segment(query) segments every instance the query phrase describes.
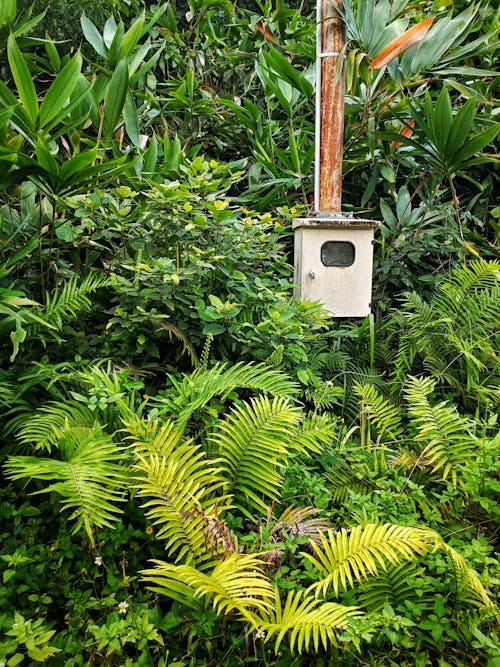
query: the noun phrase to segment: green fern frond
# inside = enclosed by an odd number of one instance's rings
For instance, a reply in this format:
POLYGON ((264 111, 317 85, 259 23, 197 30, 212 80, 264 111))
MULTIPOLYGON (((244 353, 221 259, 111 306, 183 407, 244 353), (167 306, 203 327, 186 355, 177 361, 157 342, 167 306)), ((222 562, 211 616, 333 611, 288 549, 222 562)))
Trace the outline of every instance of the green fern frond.
MULTIPOLYGON (((370 482, 368 476, 362 476, 363 468, 358 463, 355 470, 344 461, 340 459, 324 474, 329 489, 332 495, 332 501, 338 504, 346 501, 351 492, 363 496, 370 494, 373 489, 373 483, 370 482)), ((370 473, 369 468, 365 472, 370 473)))
POLYGON ((53 447, 57 447, 60 439, 60 432, 66 425, 84 427, 90 429, 98 428, 98 422, 95 414, 84 405, 73 401, 63 402, 53 402, 39 408, 37 412, 25 419, 23 424, 19 430, 16 438, 21 445, 33 447, 37 450, 50 453, 53 447))
POLYGON ((393 443, 401 438, 403 434, 403 429, 401 421, 401 409, 383 396, 381 394, 376 387, 370 384, 361 385, 357 384, 354 387, 355 394, 359 397, 360 409, 363 418, 367 420, 368 426, 375 429, 377 436, 377 443, 393 443))
POLYGON ((290 452, 295 451, 306 455, 309 451, 317 453, 322 453, 329 444, 330 446, 337 434, 337 424, 326 414, 321 414, 313 413, 302 418, 294 431, 290 431, 289 436, 288 447, 290 452))
POLYGON ((198 598, 202 598, 205 602, 210 601, 218 614, 228 614, 235 611, 244 620, 253 622, 253 613, 258 612, 266 613, 273 610, 274 600, 274 590, 269 579, 262 570, 262 561, 257 555, 234 553, 218 563, 209 574, 187 565, 173 565, 157 560, 153 560, 157 567, 143 571, 144 579, 154 585, 148 587, 158 593, 166 595, 184 603, 194 602, 198 598))
POLYGON ((386 571, 379 572, 377 576, 372 578, 364 585, 357 589, 356 600, 360 606, 365 607, 370 613, 380 611, 387 603, 394 607, 401 605, 408 601, 417 603, 422 601, 421 591, 415 585, 415 580, 423 574, 424 570, 413 563, 406 562, 396 566, 388 566, 386 571))
POLYGON ((77 275, 66 282, 51 295, 47 294, 45 306, 38 314, 44 321, 53 326, 61 332, 65 319, 76 317, 79 312, 90 307, 91 301, 88 295, 105 286, 112 284, 111 279, 103 275, 90 273, 80 283, 77 275))
POLYGON ((135 441, 136 463, 133 468, 137 471, 138 495, 152 498, 144 503, 147 515, 155 525, 160 526, 156 537, 166 540, 165 550, 178 562, 200 564, 210 560, 214 556, 207 547, 207 533, 211 521, 216 520, 220 511, 227 509, 226 498, 217 499, 216 493, 225 482, 220 473, 222 469, 209 461, 199 447, 188 440, 182 442, 180 435, 173 424, 169 422, 163 425, 156 424, 148 429, 146 438, 137 440, 135 428, 129 425, 128 429, 135 441))
POLYGON ((362 616, 363 612, 356 607, 320 601, 312 596, 308 596, 302 591, 289 591, 286 600, 282 607, 278 589, 276 589, 274 608, 270 611, 253 615, 253 623, 258 631, 265 633, 265 641, 269 641, 276 636, 273 652, 277 653, 286 635, 290 634, 288 642, 292 653, 296 650, 300 653, 313 647, 316 653, 322 649, 328 650, 329 646, 339 647, 339 635, 347 626, 351 618, 362 616))
POLYGON ((467 315, 464 308, 465 302, 470 303, 472 295, 474 301, 481 292, 488 292, 497 288, 500 282, 500 262, 496 260, 490 260, 476 259, 467 266, 460 267, 454 270, 449 279, 440 286, 438 302, 439 311, 447 313, 452 312, 462 316, 467 315))
POLYGON ((111 527, 116 521, 116 515, 122 511, 114 504, 123 501, 127 487, 127 470, 123 465, 124 455, 122 449, 116 445, 108 434, 104 433, 100 427, 69 426, 67 422, 57 433, 57 448, 62 460, 29 456, 12 456, 8 458, 5 468, 7 477, 13 479, 30 479, 49 480, 54 482, 37 493, 47 493, 54 492, 63 497, 61 510, 72 510, 68 520, 76 520, 73 534, 83 527, 94 545, 93 529, 105 526, 111 527))
POLYGON ((393 378, 395 382, 392 387, 397 391, 397 383, 403 382, 407 374, 423 371, 460 392, 465 402, 470 403, 476 399, 483 401, 483 394, 474 390, 487 382, 498 385, 500 370, 499 356, 500 288, 500 262, 477 260, 468 266, 456 269, 445 282, 441 284, 428 302, 416 294, 406 293, 401 309, 395 312, 386 326, 386 336, 396 340, 398 347, 393 378))
POLYGON ((479 608, 488 608, 494 610, 498 613, 498 607, 491 599, 476 573, 467 564, 461 555, 441 538, 437 535, 436 539, 441 549, 443 549, 449 559, 453 569, 457 590, 458 597, 461 601, 479 608))
POLYGON ((176 420, 180 428, 184 428, 193 413, 197 410, 207 405, 214 397, 218 397, 223 401, 238 388, 250 389, 278 396, 293 398, 298 392, 298 384, 283 373, 264 364, 240 363, 230 367, 224 363, 218 363, 209 369, 199 368, 189 375, 185 375, 181 381, 172 380, 173 387, 165 396, 154 399, 153 403, 161 412, 176 420))
POLYGON ((276 396, 271 400, 265 396, 259 396, 250 401, 234 408, 224 421, 219 422, 216 429, 207 439, 215 445, 225 479, 225 491, 234 495, 234 505, 247 515, 250 508, 267 513, 268 502, 274 500, 278 497, 282 479, 280 470, 284 465, 290 451, 290 445, 300 420, 300 412, 284 398, 276 396))
POLYGON ((414 378, 410 377, 407 382, 405 392, 408 403, 408 412, 417 431, 414 440, 425 443, 425 447, 421 455, 432 468, 434 472, 438 471, 443 479, 450 477, 455 485, 460 483, 458 466, 467 460, 476 456, 478 448, 478 439, 469 433, 471 425, 469 421, 460 417, 456 409, 445 401, 433 405, 429 403, 428 396, 434 391, 435 381, 429 378, 414 378))
POLYGON ((387 524, 368 524, 363 526, 355 526, 349 531, 344 528, 339 532, 335 533, 331 531, 321 535, 321 546, 315 546, 315 555, 303 554, 318 570, 322 576, 321 580, 311 586, 309 590, 315 590, 318 596, 321 592, 324 597, 332 585, 336 596, 339 592, 339 582, 344 590, 378 573, 379 569, 386 570, 387 563, 398 564, 403 560, 411 560, 428 552, 432 542, 428 532, 423 529, 387 524))
POLYGON ((178 568, 181 566, 154 559, 150 560, 157 566, 142 571, 143 579, 147 584, 147 588, 160 596, 164 596, 169 598, 190 609, 200 611, 204 605, 204 601, 198 597, 195 597, 195 589, 186 583, 180 574, 178 568))

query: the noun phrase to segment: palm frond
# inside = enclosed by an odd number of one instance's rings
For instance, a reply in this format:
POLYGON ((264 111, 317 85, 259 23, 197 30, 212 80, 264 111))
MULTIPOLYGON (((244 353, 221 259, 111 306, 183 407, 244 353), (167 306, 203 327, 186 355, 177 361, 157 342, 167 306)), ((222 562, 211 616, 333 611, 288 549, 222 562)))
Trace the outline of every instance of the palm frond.
POLYGON ((290 634, 288 642, 292 653, 296 650, 300 653, 313 647, 316 652, 322 649, 327 650, 331 645, 339 647, 339 635, 347 626, 351 618, 362 616, 363 612, 356 607, 320 601, 315 596, 308 596, 302 591, 289 591, 286 599, 282 607, 278 589, 276 589, 274 608, 263 613, 253 615, 253 624, 258 631, 265 633, 267 642, 276 636, 273 652, 277 653, 286 635, 290 634))
POLYGON ((448 557, 453 569, 457 590, 458 597, 461 601, 479 608, 487 608, 495 611, 499 614, 498 606, 493 602, 476 573, 467 564, 461 555, 441 538, 437 537, 437 541, 440 547, 448 557))
POLYGON ((211 560, 215 556, 207 546, 207 539, 210 523, 217 520, 220 512, 227 508, 227 498, 217 498, 216 493, 224 483, 219 466, 207 459, 203 451, 190 440, 182 441, 181 435, 172 422, 162 424, 152 421, 142 433, 129 423, 128 429, 135 444, 136 460, 134 467, 137 473, 135 478, 138 483, 138 495, 151 498, 144 503, 147 515, 155 525, 161 526, 156 535, 166 541, 165 550, 178 562, 200 564, 211 560))
POLYGON ((282 479, 281 469, 284 465, 290 451, 290 443, 293 439, 300 420, 300 412, 284 398, 276 396, 271 400, 265 396, 258 396, 250 401, 234 408, 225 420, 219 422, 216 429, 208 438, 216 447, 226 481, 225 491, 234 495, 234 504, 243 512, 248 514, 249 508, 267 513, 267 504, 278 497, 282 479))
POLYGON ((408 374, 423 371, 459 391, 467 405, 475 400, 488 401, 488 396, 475 389, 488 383, 498 385, 500 369, 499 340, 500 304, 500 261, 476 260, 466 267, 457 268, 437 289, 428 302, 416 294, 407 293, 400 309, 394 313, 386 328, 388 336, 396 340, 398 348, 393 375, 395 390, 408 374))
POLYGON ((321 545, 315 547, 315 556, 304 552, 303 554, 318 570, 322 576, 321 580, 311 586, 309 590, 315 590, 318 596, 321 592, 324 597, 332 585, 336 596, 339 592, 339 582, 344 590, 366 580, 369 576, 377 575, 380 569, 385 571, 388 563, 395 565, 404 560, 411 560, 428 552, 432 542, 428 532, 423 529, 387 524, 367 524, 363 526, 356 526, 349 530, 345 529, 335 533, 331 531, 321 535, 321 545))
POLYGON ((325 413, 320 415, 316 413, 303 416, 295 430, 289 433, 288 447, 291 452, 295 451, 305 455, 309 452, 322 453, 326 447, 332 443, 337 433, 337 424, 325 413))
POLYGON ((373 489, 373 484, 370 480, 369 474, 370 472, 369 468, 358 463, 354 468, 348 463, 340 457, 324 474, 327 485, 332 495, 332 501, 338 504, 343 502, 353 493, 364 496, 370 494, 373 489))
POLYGON ((72 510, 68 520, 76 520, 73 534, 83 527, 94 545, 93 527, 112 526, 116 521, 116 515, 122 511, 115 504, 123 501, 127 487, 127 469, 122 465, 124 457, 122 449, 115 444, 110 436, 102 431, 102 427, 69 426, 67 422, 58 432, 56 445, 62 460, 51 458, 28 456, 12 456, 8 458, 5 468, 7 477, 13 479, 35 479, 53 481, 47 487, 34 493, 45 493, 54 492, 62 496, 62 510, 72 510))

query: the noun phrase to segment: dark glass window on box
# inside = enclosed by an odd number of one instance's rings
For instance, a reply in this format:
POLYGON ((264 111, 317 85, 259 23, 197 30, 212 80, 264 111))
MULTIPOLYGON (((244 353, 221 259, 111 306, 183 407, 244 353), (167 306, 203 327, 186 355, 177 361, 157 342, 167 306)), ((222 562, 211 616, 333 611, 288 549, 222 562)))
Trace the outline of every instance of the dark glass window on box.
POLYGON ((355 247, 351 242, 345 241, 327 241, 321 245, 321 260, 324 266, 348 267, 354 264, 355 258, 355 247))

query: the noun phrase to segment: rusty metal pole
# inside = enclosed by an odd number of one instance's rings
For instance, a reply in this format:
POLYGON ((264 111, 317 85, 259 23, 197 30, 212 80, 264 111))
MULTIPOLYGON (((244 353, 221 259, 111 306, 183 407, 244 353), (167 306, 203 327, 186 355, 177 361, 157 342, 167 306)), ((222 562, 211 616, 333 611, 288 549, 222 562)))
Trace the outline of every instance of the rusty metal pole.
POLYGON ((315 209, 320 212, 340 212, 342 201, 342 162, 344 131, 344 112, 345 94, 344 73, 343 68, 339 80, 335 83, 335 74, 339 56, 345 43, 345 32, 343 22, 336 10, 341 7, 342 0, 317 0, 317 53, 316 128, 315 209))

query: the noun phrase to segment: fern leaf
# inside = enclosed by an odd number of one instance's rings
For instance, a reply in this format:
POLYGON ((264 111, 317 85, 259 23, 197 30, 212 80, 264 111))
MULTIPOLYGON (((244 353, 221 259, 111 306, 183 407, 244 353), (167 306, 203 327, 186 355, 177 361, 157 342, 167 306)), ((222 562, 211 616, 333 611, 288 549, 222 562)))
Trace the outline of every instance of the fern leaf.
POLYGON ((401 420, 401 412, 400 408, 392 403, 381 395, 377 388, 369 384, 362 385, 356 384, 353 391, 359 396, 360 402, 360 409, 369 426, 374 428, 377 434, 377 441, 380 443, 393 443, 401 438, 403 434, 403 430, 401 420))
POLYGON ((335 533, 331 531, 321 535, 321 547, 315 546, 315 556, 306 553, 302 553, 318 570, 323 578, 311 586, 309 590, 315 590, 317 596, 321 592, 324 596, 332 585, 336 596, 339 592, 339 583, 344 590, 378 573, 379 569, 386 570, 387 563, 397 564, 404 560, 411 560, 428 552, 431 541, 427 530, 388 524, 368 524, 363 526, 355 526, 349 531, 344 528, 339 532, 335 533))
POLYGON ((216 612, 221 615, 235 612, 246 621, 253 621, 252 612, 258 611, 263 612, 272 611, 274 603, 274 590, 269 579, 262 570, 262 562, 257 555, 234 553, 218 563, 210 573, 202 572, 194 567, 186 565, 173 565, 155 560, 156 568, 143 571, 146 581, 153 583, 155 591, 184 602, 181 598, 185 595, 189 604, 189 593, 194 599, 202 598, 206 601, 211 601, 216 612))
MULTIPOLYGON (((219 511, 226 509, 225 498, 217 499, 216 492, 225 483, 220 473, 221 469, 207 459, 199 446, 193 445, 190 440, 181 441, 181 435, 170 421, 162 426, 154 422, 148 429, 146 438, 138 440, 133 436, 137 461, 134 467, 138 474, 135 478, 138 482, 138 495, 151 498, 143 504, 147 515, 155 525, 161 526, 156 536, 166 541, 165 550, 178 562, 198 564, 211 560, 213 556, 207 548, 207 528, 210 522, 217 519, 219 511)), ((134 429, 129 426, 129 430, 134 434, 134 429)))
POLYGON ((197 410, 204 407, 216 396, 223 401, 238 388, 251 389, 277 396, 292 397, 298 393, 298 385, 285 374, 263 363, 257 364, 247 364, 239 363, 230 367, 222 363, 217 363, 210 369, 199 368, 189 375, 185 375, 181 381, 172 380, 173 388, 163 397, 158 398, 153 401, 162 414, 166 414, 177 421, 179 428, 184 428, 192 414, 197 410))
POLYGON ((415 585, 415 580, 423 574, 424 570, 413 563, 405 563, 395 566, 388 566, 386 571, 379 572, 377 576, 372 578, 357 590, 356 600, 360 606, 365 607, 371 613, 382 610, 387 603, 394 607, 401 605, 406 601, 422 602, 421 591, 415 585))
POLYGON ((336 603, 325 603, 312 596, 304 595, 304 591, 289 591, 285 603, 281 605, 278 588, 275 590, 275 608, 266 613, 254 614, 253 623, 258 630, 266 634, 266 641, 270 641, 275 635, 274 652, 278 653, 279 648, 286 635, 289 634, 289 644, 292 654, 296 649, 299 653, 312 647, 317 653, 322 646, 326 651, 332 645, 338 648, 339 644, 338 634, 347 627, 349 619, 364 615, 357 607, 344 606, 336 603))
POLYGON ((428 399, 434 388, 435 382, 429 378, 414 378, 410 377, 407 383, 405 391, 409 407, 408 411, 417 430, 414 440, 425 443, 425 447, 421 454, 422 459, 426 461, 427 465, 432 465, 434 472, 438 471, 443 479, 450 477, 455 485, 460 483, 458 466, 468 459, 476 456, 478 447, 478 440, 469 433, 470 423, 458 415, 457 410, 444 401, 435 405, 431 405, 428 399))
POLYGON ((464 602, 480 608, 488 608, 497 611, 497 607, 491 599, 476 573, 468 566, 462 556, 454 549, 436 535, 436 539, 439 545, 444 551, 448 557, 453 568, 457 589, 458 597, 464 602))
POLYGON ((99 427, 95 416, 84 404, 69 401, 64 403, 60 402, 53 402, 39 408, 37 412, 25 419, 16 437, 21 445, 33 447, 37 450, 50 453, 53 448, 57 446, 60 439, 60 432, 66 425, 84 427, 91 429, 99 427))
POLYGON ((80 426, 70 426, 66 423, 65 427, 58 432, 57 445, 61 460, 29 456, 10 456, 6 464, 6 475, 12 479, 25 479, 54 480, 52 484, 35 493, 54 492, 62 496, 62 510, 73 510, 69 518, 76 521, 73 534, 83 526, 94 545, 93 527, 112 526, 116 520, 116 514, 122 511, 114 504, 124 500, 127 472, 122 463, 124 459, 123 452, 101 428, 91 428, 80 426))
POLYGON ((46 294, 46 299, 45 308, 38 314, 44 321, 53 326, 59 331, 63 329, 64 320, 76 317, 79 312, 90 307, 91 303, 88 295, 94 292, 98 289, 111 284, 111 280, 105 276, 91 273, 80 282, 78 276, 75 276, 66 282, 51 295, 46 294))
POLYGON ((304 455, 309 452, 322 453, 327 445, 331 444, 336 435, 337 429, 336 423, 326 414, 319 415, 315 413, 303 417, 294 432, 290 432, 289 437, 288 447, 291 452, 296 451, 304 455))
POLYGON ((316 516, 321 513, 320 509, 309 506, 303 507, 295 507, 292 505, 285 509, 271 529, 270 532, 271 537, 286 534, 297 538, 306 536, 318 543, 321 531, 326 531, 332 527, 331 522, 326 519, 316 516))
POLYGON ((268 502, 277 499, 282 480, 280 469, 284 466, 289 452, 290 444, 300 420, 299 410, 291 406, 285 398, 274 397, 272 401, 265 396, 261 396, 234 408, 227 418, 218 424, 217 430, 207 438, 216 446, 226 481, 225 491, 234 495, 234 503, 244 514, 249 514, 248 507, 267 513, 268 502))

